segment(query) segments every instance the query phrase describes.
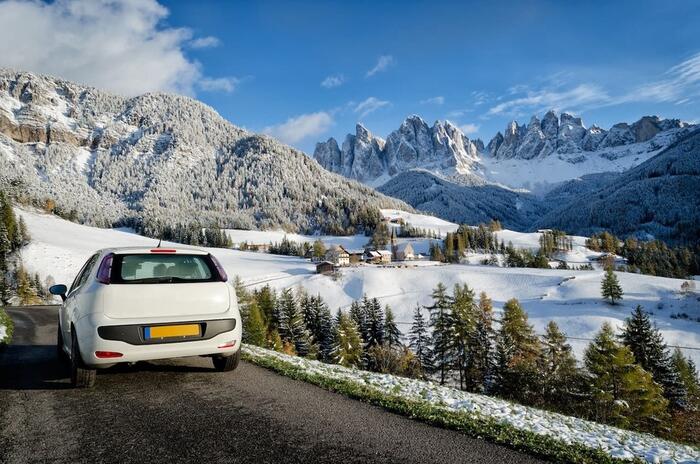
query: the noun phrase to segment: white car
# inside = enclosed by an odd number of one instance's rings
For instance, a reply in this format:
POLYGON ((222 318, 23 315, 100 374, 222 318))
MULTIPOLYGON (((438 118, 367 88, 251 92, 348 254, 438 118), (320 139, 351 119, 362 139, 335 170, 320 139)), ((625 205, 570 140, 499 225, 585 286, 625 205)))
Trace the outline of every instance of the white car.
POLYGON ((211 356, 216 370, 230 371, 236 368, 240 358, 241 320, 234 288, 227 280, 226 273, 214 256, 205 251, 187 248, 159 248, 116 248, 97 251, 82 267, 69 289, 64 285, 54 285, 49 289, 52 294, 61 296, 63 303, 59 310, 57 345, 58 353, 70 360, 72 384, 78 387, 90 387, 95 383, 96 368, 106 368, 118 363, 131 363, 150 360, 191 356, 211 356))

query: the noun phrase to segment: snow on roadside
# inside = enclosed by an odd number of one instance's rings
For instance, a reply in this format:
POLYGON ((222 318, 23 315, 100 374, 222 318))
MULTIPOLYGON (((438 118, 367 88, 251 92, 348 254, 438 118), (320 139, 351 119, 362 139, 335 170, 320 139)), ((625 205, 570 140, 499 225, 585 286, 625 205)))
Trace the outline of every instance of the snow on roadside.
POLYGON ((687 463, 700 462, 700 451, 690 446, 674 443, 646 434, 629 431, 573 417, 541 410, 478 394, 474 394, 424 381, 342 367, 338 365, 326 364, 245 344, 243 351, 255 358, 270 358, 292 364, 310 374, 316 374, 331 379, 349 381, 371 388, 388 395, 396 395, 410 401, 426 401, 435 406, 451 411, 478 415, 508 424, 518 429, 552 437, 570 444, 576 443, 595 449, 599 449, 617 458, 628 459, 640 458, 650 463, 687 463))
POLYGON ((0 324, 0 343, 4 340, 7 334, 7 330, 5 325, 1 323, 0 324))

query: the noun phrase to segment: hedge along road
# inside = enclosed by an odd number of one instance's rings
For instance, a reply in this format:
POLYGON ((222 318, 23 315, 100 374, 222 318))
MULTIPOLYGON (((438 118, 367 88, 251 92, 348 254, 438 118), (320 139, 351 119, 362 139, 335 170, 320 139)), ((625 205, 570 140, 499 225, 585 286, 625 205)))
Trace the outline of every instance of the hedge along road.
POLYGON ((455 432, 430 426, 243 362, 234 373, 221 373, 214 371, 208 358, 186 358, 115 367, 98 373, 96 387, 90 390, 70 389, 67 368, 57 359, 55 345, 57 307, 7 308, 15 324, 14 341, 0 355, 0 463, 13 463, 178 462, 241 463, 391 462, 410 463, 526 463, 541 462, 527 455, 455 432))

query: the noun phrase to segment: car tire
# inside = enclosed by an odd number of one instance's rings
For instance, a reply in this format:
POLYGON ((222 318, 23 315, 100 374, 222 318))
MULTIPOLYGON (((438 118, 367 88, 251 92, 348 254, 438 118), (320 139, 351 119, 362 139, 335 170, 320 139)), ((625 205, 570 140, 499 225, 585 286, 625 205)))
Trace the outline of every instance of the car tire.
POLYGON ((223 372, 227 372, 235 370, 238 366, 240 359, 240 348, 234 355, 226 356, 216 356, 212 357, 214 366, 217 371, 223 372))
POLYGON ((66 353, 64 349, 64 345, 63 336, 60 326, 60 322, 57 326, 57 353, 59 360, 67 360, 68 358, 66 353))
POLYGON ((96 378, 96 370, 87 368, 84 363, 81 356, 77 339, 75 335, 75 329, 72 332, 71 357, 71 384, 76 388, 90 388, 94 386, 96 378))

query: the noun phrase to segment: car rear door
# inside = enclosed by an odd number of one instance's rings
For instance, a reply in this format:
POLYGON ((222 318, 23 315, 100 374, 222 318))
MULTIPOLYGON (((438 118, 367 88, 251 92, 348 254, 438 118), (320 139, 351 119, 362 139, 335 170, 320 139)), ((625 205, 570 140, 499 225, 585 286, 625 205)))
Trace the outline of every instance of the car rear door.
POLYGON ((70 325, 73 320, 74 315, 80 306, 80 293, 86 286, 87 281, 99 258, 99 254, 94 254, 88 259, 79 272, 72 283, 62 307, 62 311, 59 311, 64 340, 70 340, 70 325))

